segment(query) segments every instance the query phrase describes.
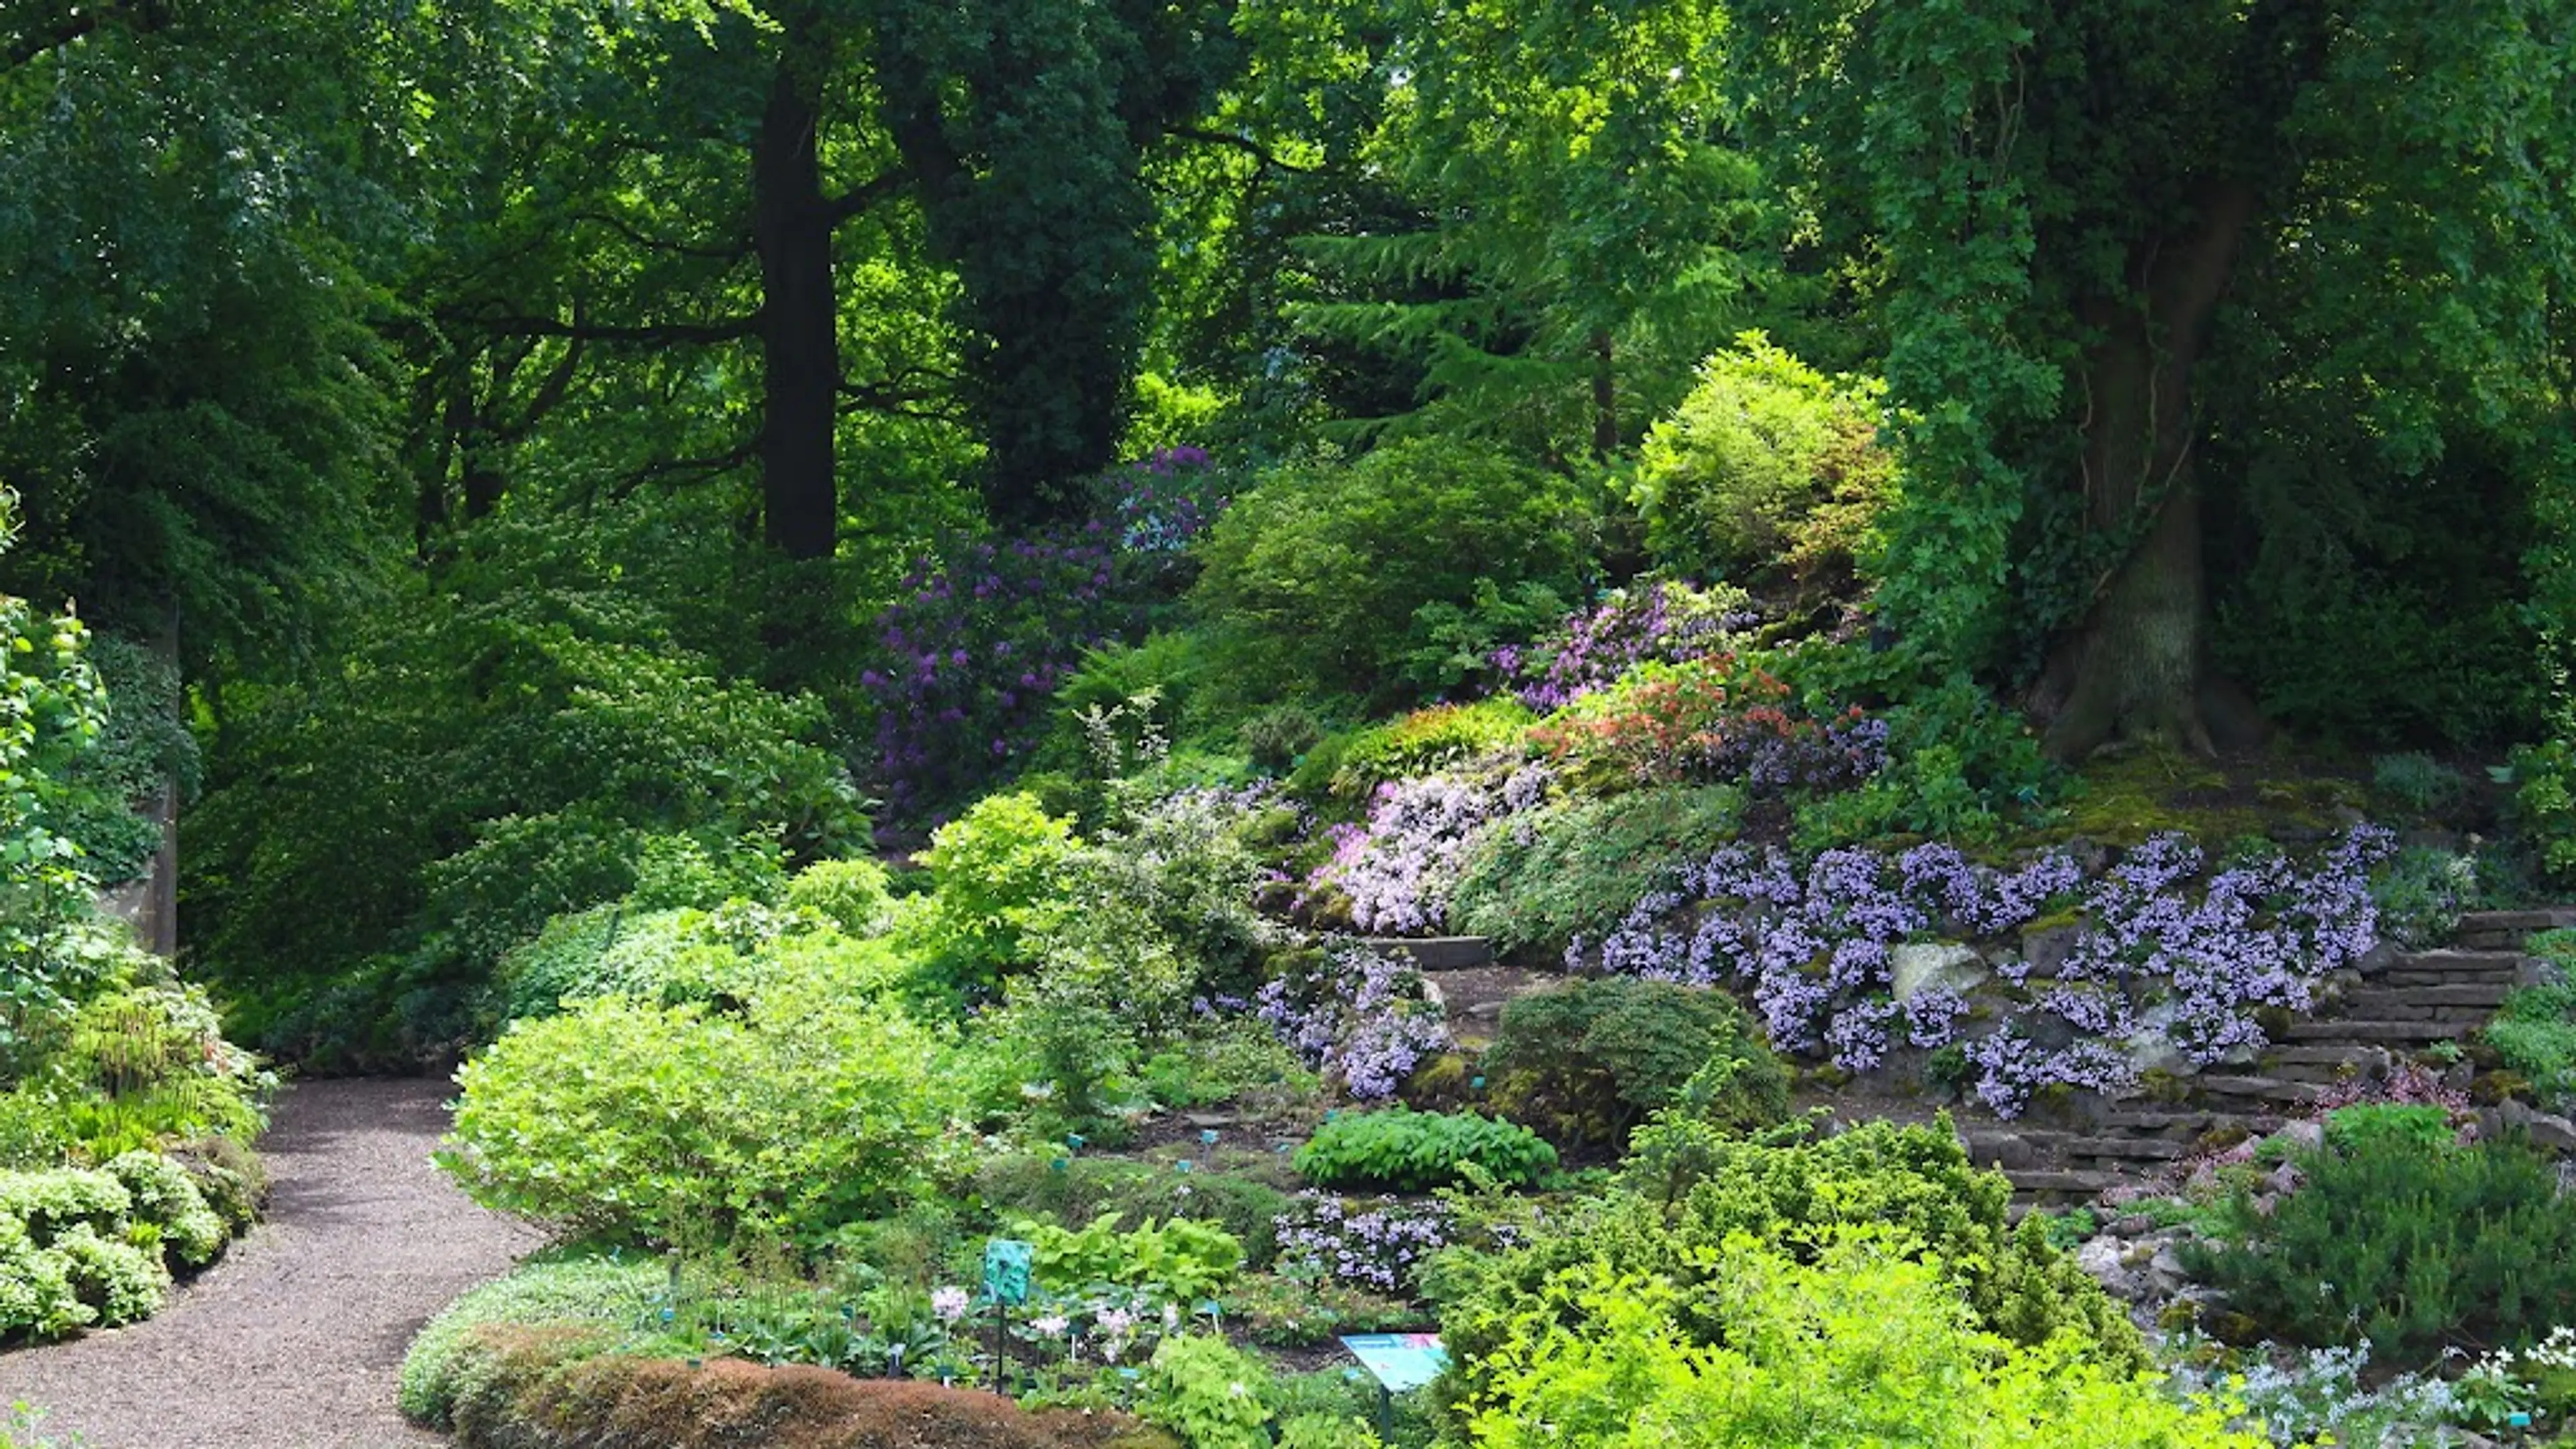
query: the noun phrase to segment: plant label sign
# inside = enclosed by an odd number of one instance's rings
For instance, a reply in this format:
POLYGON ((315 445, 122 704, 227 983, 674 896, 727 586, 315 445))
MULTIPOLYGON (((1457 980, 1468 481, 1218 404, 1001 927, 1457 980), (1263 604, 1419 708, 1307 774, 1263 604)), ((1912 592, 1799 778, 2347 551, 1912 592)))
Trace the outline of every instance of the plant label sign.
POLYGON ((1339 1341, 1389 1393, 1402 1393, 1432 1382, 1446 1364, 1446 1354, 1441 1339, 1434 1333, 1343 1335, 1339 1341))
POLYGON ((985 1295, 992 1302, 1007 1306, 1022 1306, 1028 1301, 1032 1281, 1033 1248, 1031 1243, 1022 1240, 992 1239, 988 1243, 983 1262, 983 1287, 985 1295))

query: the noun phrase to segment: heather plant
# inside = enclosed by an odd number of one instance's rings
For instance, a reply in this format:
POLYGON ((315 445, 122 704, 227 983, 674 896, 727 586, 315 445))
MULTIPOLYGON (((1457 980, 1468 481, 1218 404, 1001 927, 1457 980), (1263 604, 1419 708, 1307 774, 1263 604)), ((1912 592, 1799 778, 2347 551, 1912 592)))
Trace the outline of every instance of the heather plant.
POLYGON ((1417 1112, 1400 1106, 1366 1113, 1344 1114, 1323 1123, 1294 1156, 1295 1170, 1308 1181, 1323 1188, 1421 1193, 1458 1183, 1469 1165, 1493 1182, 1509 1186, 1536 1186, 1557 1168, 1557 1152, 1543 1140, 1517 1122, 1469 1113, 1453 1114, 1417 1112))
POLYGON ((1344 745, 1333 781, 1334 793, 1352 799, 1370 799, 1385 787, 1412 778, 1447 772, 1474 773, 1480 768, 1514 760, 1525 751, 1529 730, 1537 717, 1511 699, 1492 699, 1469 704, 1442 704, 1410 712, 1393 721, 1358 732, 1344 745))
POLYGON ((1741 633, 1758 622, 1747 593, 1723 584, 1701 589, 1682 582, 1658 581, 1609 591, 1593 606, 1568 616, 1553 630, 1526 647, 1502 646, 1492 660, 1524 704, 1536 711, 1554 711, 1611 686, 1640 665, 1652 662, 1672 664, 1735 651, 1741 633))
POLYGON ((1567 779, 1598 789, 1740 780, 1746 789, 1781 796, 1829 793, 1866 781, 1884 762, 1885 728, 1853 707, 1820 718, 1767 663, 1715 653, 1671 665, 1649 662, 1630 671, 1607 689, 1581 696, 1533 729, 1532 740, 1567 779))
POLYGON ((1464 932, 1491 937, 1501 952, 1535 949, 1559 954, 1575 936, 1599 939, 1615 927, 1640 896, 1735 837, 1742 821, 1744 796, 1736 787, 1713 785, 1639 789, 1607 797, 1572 795, 1511 816, 1481 836, 1464 861, 1449 897, 1448 920, 1464 932))
POLYGON ((2372 788, 2376 794, 2401 810, 2418 818, 2437 817, 2460 802, 2467 792, 2467 780, 2460 773, 2422 753, 2400 753, 2374 757, 2372 764, 2372 788))
POLYGON ((1354 942, 1338 941, 1280 962, 1280 972, 1262 987, 1254 1000, 1259 1016, 1302 1056, 1354 1098, 1381 1099, 1393 1096, 1417 1065, 1447 1049, 1452 1042, 1441 1008, 1424 995, 1419 971, 1406 962, 1354 942))
POLYGON ((1391 443, 1350 462, 1306 462, 1276 468, 1236 500, 1198 545, 1206 567, 1189 598, 1215 636, 1228 668, 1254 691, 1276 697, 1312 690, 1359 695, 1393 692, 1407 660, 1439 647, 1440 607, 1474 608, 1480 580, 1507 594, 1528 582, 1547 585, 1561 597, 1576 596, 1590 552, 1597 506, 1583 486, 1476 444, 1442 438, 1391 443))
POLYGON ((2230 1310, 2261 1333, 2312 1348, 2366 1343, 2381 1364, 2431 1369, 2451 1350, 2530 1342, 2555 1324, 2576 1320, 2576 1221, 2566 1213, 2555 1164, 2520 1141, 2477 1142, 2464 1147, 2413 1129, 2356 1133, 2298 1157, 2301 1186, 2261 1207, 2242 1189, 2231 1201, 2218 1240, 2188 1247, 2183 1258, 2192 1275, 2221 1291, 2230 1310))
POLYGON ((1637 1123, 1680 1100, 1695 1078, 1711 1089, 1694 1106, 1695 1116, 1741 1130, 1767 1125, 1786 1117, 1788 1076, 1734 1000, 1721 992, 1657 981, 1615 977, 1577 981, 1507 1003, 1487 1063, 1497 1106, 1511 1117, 1541 1125, 1561 1141, 1622 1146, 1637 1123), (1722 1079, 1702 1075, 1720 1063, 1727 1069, 1722 1079))
POLYGON ((1643 897, 1609 936, 1569 946, 1568 965, 1646 979, 1748 988, 1775 1049, 1828 1056, 1847 1070, 1869 1070, 1900 1044, 1928 1050, 1960 1043, 1980 1099, 2002 1115, 2018 1115, 2038 1088, 2063 1085, 2115 1093, 2136 1081, 2127 1040, 2152 1030, 2202 1064, 2264 1044, 2261 1011, 2310 1009, 2319 980, 2358 959, 2377 939, 2369 872, 2393 845, 2386 831, 2356 826, 2305 870, 2273 853, 2218 864, 2179 835, 2153 838, 2092 880, 2064 853, 2043 854, 2010 871, 1972 863, 1954 846, 1929 842, 1888 857, 1861 849, 1828 850, 1800 871, 1781 853, 1730 845, 1643 897), (2066 957, 2041 976, 2018 954, 1993 962, 1992 972, 2029 995, 1979 1036, 1961 1038, 1967 1004, 1955 989, 1930 985, 1901 1003, 1893 997, 1895 947, 1925 935, 2004 937, 2057 910, 2079 924, 2066 957))

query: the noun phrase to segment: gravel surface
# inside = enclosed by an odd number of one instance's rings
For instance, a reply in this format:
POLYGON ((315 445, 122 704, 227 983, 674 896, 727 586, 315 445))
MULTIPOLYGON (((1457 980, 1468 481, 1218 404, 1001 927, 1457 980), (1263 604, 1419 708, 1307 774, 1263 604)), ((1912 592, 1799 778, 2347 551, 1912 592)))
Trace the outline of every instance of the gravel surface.
POLYGON ((142 1325, 0 1355, 0 1407, 20 1399, 47 1411, 42 1433, 60 1441, 77 1432, 88 1449, 384 1449, 449 1442, 404 1422, 393 1405, 398 1366, 416 1329, 464 1289, 496 1276, 541 1240, 534 1230, 470 1204, 428 1161, 448 1118, 442 1104, 453 1089, 442 1081, 331 1080, 295 1085, 283 1094, 261 1151, 274 1183, 266 1221, 142 1325))

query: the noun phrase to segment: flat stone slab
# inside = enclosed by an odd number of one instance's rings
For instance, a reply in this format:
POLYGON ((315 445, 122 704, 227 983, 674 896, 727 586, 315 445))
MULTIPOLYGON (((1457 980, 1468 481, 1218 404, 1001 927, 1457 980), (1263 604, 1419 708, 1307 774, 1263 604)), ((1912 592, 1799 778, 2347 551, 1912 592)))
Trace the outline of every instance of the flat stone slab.
POLYGON ((2289 1041, 2346 1041, 2365 1044, 2396 1042, 2428 1042, 2452 1039, 2460 1036, 2467 1023, 2425 1020, 2401 1021, 2344 1019, 2340 1020, 2304 1020, 2291 1023, 2282 1035, 2289 1041))
POLYGON ((1492 940, 1481 935, 1413 938, 1362 938, 1361 944, 1384 954, 1406 956, 1419 970, 1432 971, 1472 969, 1496 964, 1492 940))

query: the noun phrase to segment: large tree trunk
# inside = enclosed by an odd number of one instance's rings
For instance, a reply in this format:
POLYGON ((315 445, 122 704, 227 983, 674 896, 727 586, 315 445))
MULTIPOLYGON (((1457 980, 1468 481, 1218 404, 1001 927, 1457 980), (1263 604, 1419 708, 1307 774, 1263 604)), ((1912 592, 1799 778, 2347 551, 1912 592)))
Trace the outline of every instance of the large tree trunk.
POLYGON ((2191 395, 2193 376, 2255 200, 2250 185, 2221 181, 2201 188, 2193 229, 2149 245, 2133 260, 2133 295, 2099 301, 2085 310, 2094 338, 2083 359, 2087 414, 2081 455, 2087 532, 2129 544, 2122 558, 2097 587, 2086 622, 2056 657, 2040 693, 2063 698, 2044 742, 2060 760, 2077 760, 2114 738, 2158 738, 2206 754, 2213 746, 2203 709, 2205 592, 2203 584, 2199 501, 2191 464, 2196 427, 2191 395))
POLYGON ((773 79, 754 153, 754 228, 764 288, 761 331, 764 350, 764 420, 761 444, 765 539, 793 559, 828 557, 835 549, 838 516, 834 448, 839 376, 832 256, 833 222, 822 195, 818 150, 819 113, 807 37, 791 31, 773 79))

